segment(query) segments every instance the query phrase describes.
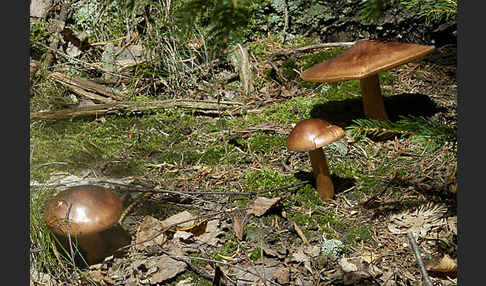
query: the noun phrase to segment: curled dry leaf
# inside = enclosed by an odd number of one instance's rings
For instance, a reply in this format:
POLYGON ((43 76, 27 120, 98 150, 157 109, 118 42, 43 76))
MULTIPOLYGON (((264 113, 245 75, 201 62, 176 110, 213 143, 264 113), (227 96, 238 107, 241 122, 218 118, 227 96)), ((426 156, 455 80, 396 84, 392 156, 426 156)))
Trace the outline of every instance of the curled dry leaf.
POLYGON ((281 199, 280 197, 272 198, 261 197, 257 197, 252 203, 247 210, 247 215, 253 214, 257 216, 261 216, 267 212, 267 211, 273 207, 274 207, 279 203, 281 199))
POLYGON ((370 279, 376 279, 382 275, 383 273, 379 268, 367 262, 360 257, 354 257, 350 258, 341 258, 338 263, 340 267, 336 271, 330 275, 330 279, 335 283, 340 283, 344 285, 362 285, 362 282, 367 281, 370 279))
POLYGON ((138 250, 143 250, 150 246, 163 244, 167 238, 165 234, 163 233, 152 240, 146 241, 148 239, 160 233, 164 228, 163 223, 159 220, 151 216, 145 216, 143 222, 139 225, 136 236, 136 241, 135 248, 138 250))
POLYGON ((207 226, 208 220, 201 220, 203 221, 199 221, 189 226, 185 227, 176 227, 177 232, 178 231, 189 232, 193 234, 194 236, 198 236, 204 233, 205 233, 207 226))
POLYGON ((434 259, 425 264, 426 270, 431 272, 430 275, 433 276, 433 273, 440 273, 453 277, 457 276, 457 262, 453 259, 447 254, 443 254, 445 255, 440 259, 434 259))
POLYGON ((146 262, 145 265, 148 269, 156 269, 156 270, 149 279, 150 283, 153 284, 160 283, 176 276, 180 273, 186 270, 187 264, 181 261, 176 260, 166 255, 159 256, 155 259, 151 259, 146 262))
POLYGON ((196 237, 196 241, 203 243, 208 245, 217 246, 220 240, 219 236, 223 233, 220 228, 220 221, 216 219, 211 220, 207 221, 207 224, 206 231, 202 234, 196 237))

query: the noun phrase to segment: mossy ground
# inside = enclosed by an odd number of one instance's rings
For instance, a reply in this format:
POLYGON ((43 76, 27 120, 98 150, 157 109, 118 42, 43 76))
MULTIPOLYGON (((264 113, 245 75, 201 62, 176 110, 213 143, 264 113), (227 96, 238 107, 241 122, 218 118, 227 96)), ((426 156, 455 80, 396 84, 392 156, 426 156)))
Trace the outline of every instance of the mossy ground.
MULTIPOLYGON (((450 203, 448 178, 455 172, 455 150, 448 144, 432 152, 409 138, 398 138, 386 141, 356 140, 348 136, 329 146, 325 150, 336 191, 336 200, 328 204, 320 200, 313 184, 309 160, 306 153, 291 152, 286 147, 286 136, 294 124, 302 119, 320 117, 346 128, 354 118, 362 116, 359 81, 351 81, 331 84, 302 82, 297 72, 340 53, 344 48, 335 48, 288 58, 274 62, 286 81, 273 81, 272 67, 255 62, 255 76, 260 82, 260 89, 246 98, 248 110, 259 109, 239 116, 205 116, 182 109, 167 109, 135 116, 109 116, 98 118, 31 122, 30 129, 31 163, 31 180, 41 183, 47 182, 55 173, 64 172, 76 174, 87 169, 104 176, 118 178, 131 177, 156 183, 175 190, 190 191, 252 192, 284 187, 303 180, 310 180, 308 184, 263 194, 269 197, 282 197, 281 209, 262 218, 250 217, 244 241, 238 241, 230 231, 224 236, 221 247, 216 251, 209 249, 207 254, 217 260, 219 255, 230 256, 243 251, 251 262, 259 261, 262 252, 257 237, 284 243, 292 251, 304 243, 296 233, 287 232, 275 237, 275 221, 296 223, 308 239, 318 242, 321 238, 342 240, 348 254, 377 246, 380 233, 385 227, 382 221, 370 217, 381 217, 402 207, 404 198, 419 204, 430 200, 450 203), (390 189, 379 200, 385 202, 374 209, 360 208, 359 204, 386 188, 390 189), (390 183, 392 173, 395 179, 390 183)), ((166 202, 152 198, 137 206, 131 214, 134 227, 146 214, 161 218, 185 209, 199 214, 204 212, 203 204, 166 202)), ((38 91, 31 101, 32 111, 62 107, 69 91, 46 77, 37 78, 36 86, 38 91)), ((250 51, 258 61, 266 61, 276 49, 290 48, 315 42, 311 39, 302 38, 293 45, 283 46, 277 41, 278 37, 270 37, 250 44, 250 51)), ((44 237, 45 232, 39 219, 42 204, 50 197, 31 189, 31 232, 44 237)), ((220 207, 235 206, 244 210, 256 195, 210 196, 205 199, 220 207)), ((397 73, 385 72, 380 75, 384 97, 393 97, 398 83, 397 73)), ((184 273, 171 284, 190 276, 200 285, 211 284, 195 274, 184 273)), ((48 242, 47 238, 31 237, 32 242, 41 248, 50 248, 39 243, 48 242)), ((50 257, 45 267, 52 267, 53 263, 50 257)), ((45 190, 44 194, 54 194, 56 190, 45 190)), ((201 268, 208 263, 196 262, 201 268)), ((239 92, 235 84, 232 91, 239 92)))

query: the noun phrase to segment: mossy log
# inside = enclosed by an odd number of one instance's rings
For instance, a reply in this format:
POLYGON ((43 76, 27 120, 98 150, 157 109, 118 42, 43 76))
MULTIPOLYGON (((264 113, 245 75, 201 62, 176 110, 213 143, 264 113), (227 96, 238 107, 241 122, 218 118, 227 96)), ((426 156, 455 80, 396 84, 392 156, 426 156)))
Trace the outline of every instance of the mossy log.
POLYGON ((118 102, 102 104, 97 104, 60 110, 49 112, 35 112, 30 114, 30 120, 45 119, 57 120, 96 116, 115 115, 131 114, 152 111, 159 109, 178 108, 183 108, 192 109, 203 113, 216 115, 220 114, 237 115, 241 113, 241 108, 243 104, 238 102, 222 101, 183 100, 176 99, 174 100, 163 100, 143 102, 118 102))

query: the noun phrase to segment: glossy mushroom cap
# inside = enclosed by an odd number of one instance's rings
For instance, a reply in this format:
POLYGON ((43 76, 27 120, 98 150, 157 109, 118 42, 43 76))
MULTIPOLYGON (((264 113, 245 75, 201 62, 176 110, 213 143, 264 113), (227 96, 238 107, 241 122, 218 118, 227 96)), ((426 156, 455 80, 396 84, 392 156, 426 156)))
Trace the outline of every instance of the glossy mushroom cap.
POLYGON ((88 185, 86 186, 79 186, 68 189, 60 193, 48 202, 45 208, 44 216, 48 225, 54 233, 63 236, 67 236, 67 221, 64 221, 69 209, 69 231, 70 235, 77 236, 85 235, 101 231, 107 229, 116 224, 123 210, 122 202, 114 193, 109 190, 102 187, 88 185))
POLYGON ((435 50, 435 46, 413 44, 394 42, 385 42, 374 40, 358 40, 353 46, 334 58, 315 65, 301 73, 301 78, 306 81, 313 82, 332 82, 364 78, 423 57, 431 53, 435 50))
POLYGON ((296 151, 311 151, 329 144, 343 137, 344 133, 343 129, 324 120, 318 119, 307 119, 298 123, 293 129, 287 138, 287 146, 289 150, 296 151))

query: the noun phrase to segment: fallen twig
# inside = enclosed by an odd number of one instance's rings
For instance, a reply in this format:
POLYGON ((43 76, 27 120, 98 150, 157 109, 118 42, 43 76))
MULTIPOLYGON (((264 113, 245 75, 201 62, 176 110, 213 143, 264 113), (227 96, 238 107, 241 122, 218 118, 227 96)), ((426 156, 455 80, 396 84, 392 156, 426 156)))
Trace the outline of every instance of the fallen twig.
POLYGON ((333 43, 324 43, 316 44, 298 48, 295 49, 295 51, 299 51, 300 52, 309 50, 314 49, 320 48, 339 47, 347 47, 351 46, 355 44, 355 42, 337 42, 333 43))
POLYGON ((49 75, 58 82, 62 84, 67 86, 80 95, 85 96, 91 99, 99 100, 106 103, 114 101, 105 97, 111 98, 115 100, 121 100, 121 92, 113 88, 110 88, 86 79, 79 78, 67 76, 58 72, 53 72, 49 75), (90 94, 94 94, 94 98, 90 97, 90 94), (85 92, 78 92, 79 88, 80 89, 85 92), (104 97, 97 95, 96 93, 103 95, 104 97))
MULTIPOLYGON (((141 187, 137 187, 133 185, 123 185, 127 188, 134 192, 162 193, 176 194, 183 195, 195 196, 200 195, 253 195, 265 193, 269 193, 282 190, 288 189, 296 187, 310 183, 309 179, 299 182, 275 188, 262 190, 258 191, 248 192, 194 192, 179 191, 162 189, 155 189, 147 185, 140 183, 141 187), (150 190, 145 189, 148 187, 150 190)), ((115 183, 109 182, 100 182, 105 183, 113 184, 115 183)), ((116 184, 120 186, 122 184, 116 184)))
POLYGON ((215 101, 189 100, 176 99, 174 100, 164 100, 144 102, 118 102, 92 105, 65 109, 56 111, 46 112, 39 112, 31 113, 30 118, 31 120, 40 119, 50 119, 57 120, 94 116, 115 115, 137 113, 162 109, 173 108, 177 107, 197 110, 201 112, 219 114, 219 109, 233 115, 240 113, 239 109, 243 104, 238 102, 222 101, 219 102, 215 101))
POLYGON ((287 55, 294 53, 299 53, 306 52, 310 50, 322 48, 343 47, 349 47, 355 44, 355 42, 337 42, 333 43, 321 43, 302 47, 298 48, 280 51, 273 54, 272 53, 272 57, 276 57, 280 56, 287 55))
POLYGON ((424 280, 424 285, 427 286, 431 286, 433 285, 428 274, 423 262, 417 243, 412 232, 408 230, 407 235, 408 239, 417 261, 419 268, 424 280))
POLYGON ((378 193, 372 196, 363 203, 361 204, 365 207, 369 206, 372 202, 373 202, 379 197, 383 195, 387 190, 389 186, 393 183, 396 178, 396 173, 392 173, 390 176, 389 180, 383 189, 378 193))

